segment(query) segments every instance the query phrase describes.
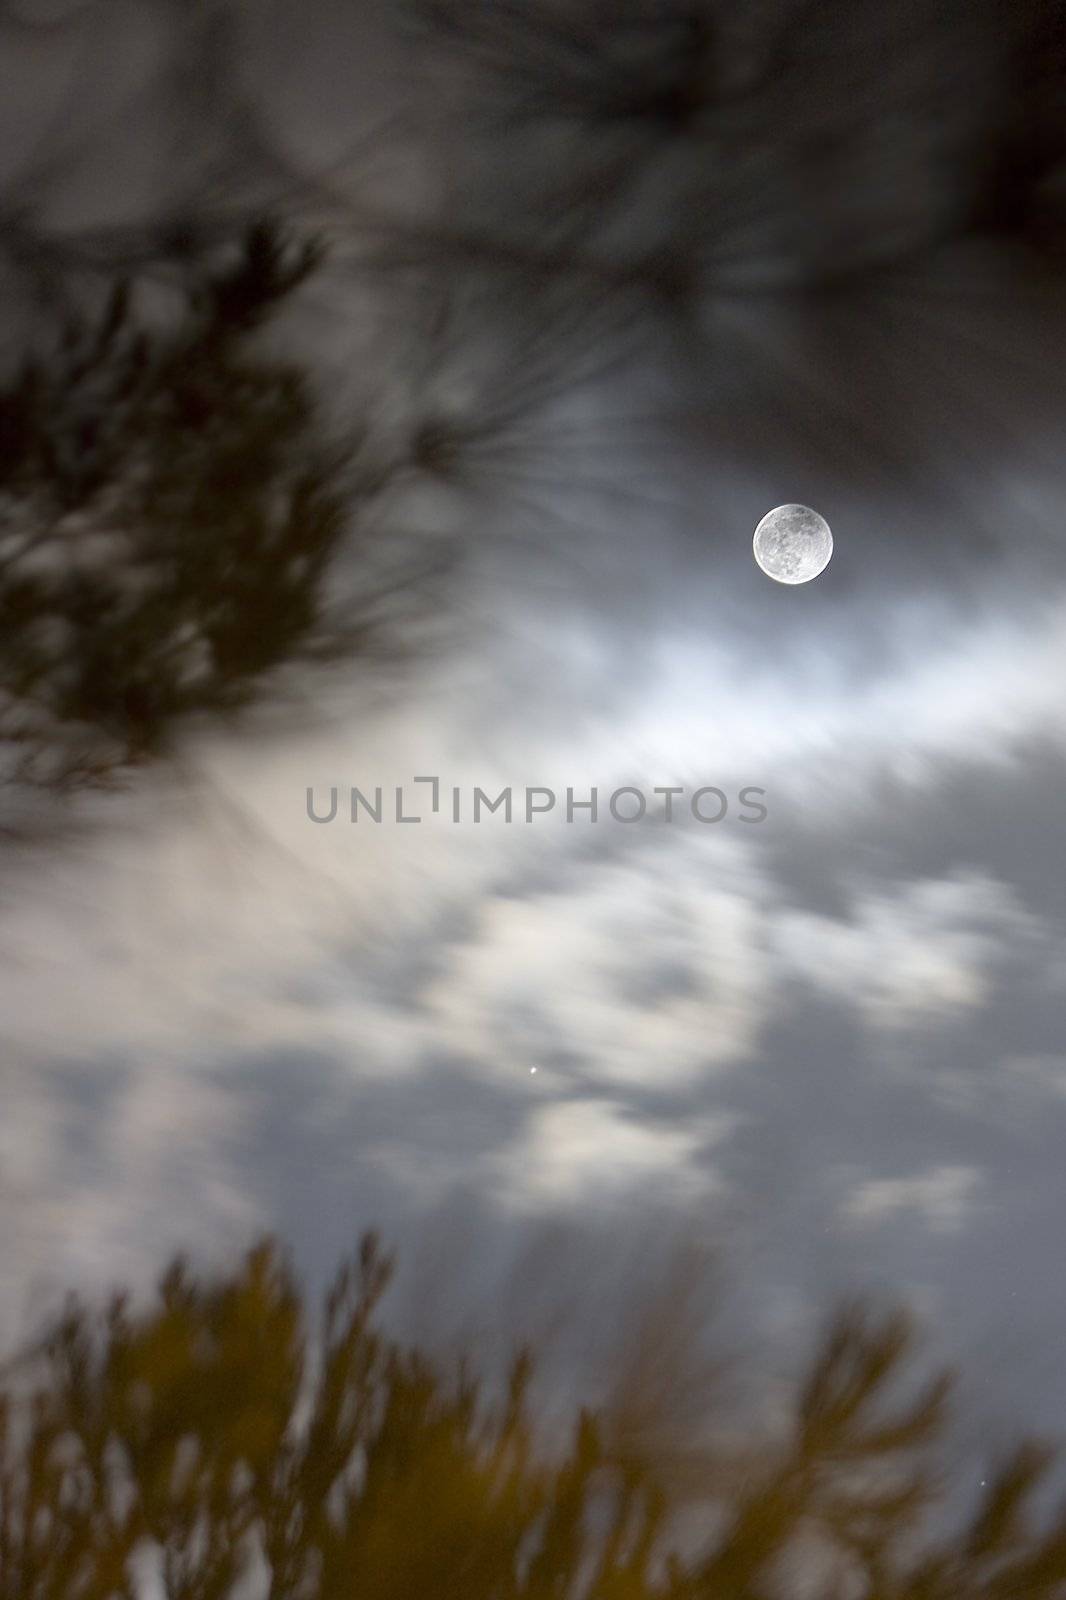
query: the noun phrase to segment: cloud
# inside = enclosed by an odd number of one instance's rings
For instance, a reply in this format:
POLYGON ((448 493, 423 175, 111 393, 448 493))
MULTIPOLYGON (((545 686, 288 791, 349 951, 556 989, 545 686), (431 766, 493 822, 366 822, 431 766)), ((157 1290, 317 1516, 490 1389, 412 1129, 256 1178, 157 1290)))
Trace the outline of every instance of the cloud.
POLYGON ((856 1008, 869 1028, 886 1031, 950 1020, 980 1007, 988 999, 994 967, 1020 938, 1033 938, 1040 926, 1022 907, 1010 887, 985 874, 963 873, 949 877, 921 880, 892 888, 855 892, 847 915, 834 918, 791 909, 776 919, 774 950, 788 973, 827 996, 856 1008))
POLYGON ((841 1205, 841 1218, 853 1227, 877 1226, 908 1214, 937 1232, 948 1233, 958 1230, 970 1219, 976 1195, 981 1185, 981 1174, 975 1167, 942 1164, 910 1177, 870 1180, 858 1185, 841 1205))
POLYGON ((725 1137, 735 1123, 728 1117, 701 1117, 686 1127, 656 1125, 635 1119, 623 1104, 612 1101, 581 1100, 553 1103, 535 1112, 514 1144, 493 1159, 494 1191, 506 1203, 519 1209, 596 1207, 617 1202, 638 1189, 646 1201, 652 1196, 670 1201, 690 1201, 719 1192, 723 1184, 703 1157, 708 1146, 725 1137))
POLYGON ((1002 1088, 1012 1099, 1020 1093, 1034 1095, 1041 1099, 1066 1100, 1066 1055, 1015 1055, 1002 1063, 1002 1088))
POLYGON ((40 1303, 50 1304, 71 1286, 101 1286, 119 1277, 141 1283, 156 1273, 166 1256, 195 1240, 200 1254, 219 1255, 246 1239, 259 1222, 240 1173, 228 1157, 242 1109, 223 1083, 176 1062, 156 1057, 129 1063, 103 1059, 48 1066, 7 1061, 3 1076, 4 1100, 19 1107, 18 1119, 6 1120, 0 1142, 0 1200, 9 1228, 0 1264, 0 1342, 24 1331, 28 1287, 40 1303))
POLYGON ((761 888, 754 863, 738 846, 681 833, 622 859, 577 864, 563 881, 540 891, 491 896, 478 907, 469 936, 451 946, 429 986, 417 997, 433 1037, 450 1053, 490 1074, 513 1071, 516 1061, 615 1085, 668 1088, 691 1083, 704 1072, 751 1056, 767 1002, 771 977, 762 948, 761 888))

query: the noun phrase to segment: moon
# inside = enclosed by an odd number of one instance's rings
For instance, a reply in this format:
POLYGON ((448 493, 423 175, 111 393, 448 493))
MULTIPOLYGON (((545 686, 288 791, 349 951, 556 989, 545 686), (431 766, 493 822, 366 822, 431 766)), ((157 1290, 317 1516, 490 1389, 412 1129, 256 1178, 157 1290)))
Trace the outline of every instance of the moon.
POLYGON ((806 506, 795 504, 784 504, 768 512, 756 526, 753 542, 754 558, 761 570, 776 582, 793 585, 809 582, 822 573, 828 564, 833 550, 833 538, 828 524, 820 514, 806 506))

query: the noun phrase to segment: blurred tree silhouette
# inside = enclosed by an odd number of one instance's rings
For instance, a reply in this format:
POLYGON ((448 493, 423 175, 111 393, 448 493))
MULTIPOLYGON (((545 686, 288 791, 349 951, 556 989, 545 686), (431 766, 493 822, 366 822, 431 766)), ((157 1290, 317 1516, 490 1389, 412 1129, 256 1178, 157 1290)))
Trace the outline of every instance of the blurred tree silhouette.
POLYGON ((256 220, 238 243, 184 261, 162 312, 135 314, 144 285, 119 282, 96 318, 70 317, 59 345, 28 360, 0 396, 0 743, 7 779, 55 791, 111 782, 126 769, 168 749, 181 718, 197 712, 225 713, 244 705, 272 670, 302 660, 321 660, 370 649, 380 636, 390 588, 370 562, 360 594, 346 600, 343 621, 326 593, 326 578, 340 550, 364 552, 370 541, 360 517, 388 483, 389 469, 365 450, 365 429, 353 424, 342 441, 330 439, 307 374, 291 361, 264 353, 254 336, 320 261, 316 245, 290 246, 271 220, 256 220))
POLYGON ((948 0, 933 9, 876 0, 803 0, 784 6, 759 0, 740 10, 705 0, 410 0, 410 11, 463 81, 469 98, 463 140, 484 183, 470 219, 474 234, 494 235, 496 248, 523 249, 545 269, 599 268, 675 298, 844 279, 908 259, 972 227, 1010 228, 1042 241, 1062 224, 1064 40, 1060 7, 1043 0, 948 0))
POLYGON ((209 1600, 253 1591, 288 1600, 559 1600, 578 1593, 594 1600, 774 1600, 816 1583, 824 1600, 1051 1600, 1066 1593, 1066 1517, 1035 1519, 1032 1502, 1051 1465, 1052 1453, 1028 1443, 1000 1466, 965 1526, 937 1536, 929 1523, 939 1484, 932 1463, 947 1420, 948 1379, 918 1382, 913 1331, 905 1319, 845 1307, 827 1333, 800 1388, 785 1436, 738 1460, 708 1458, 706 1481, 677 1494, 633 1448, 617 1453, 604 1418, 582 1410, 561 1454, 534 1437, 530 1354, 517 1356, 504 1393, 491 1401, 467 1364, 450 1376, 428 1355, 386 1338, 375 1319, 393 1264, 369 1235, 313 1316, 276 1246, 265 1241, 230 1275, 204 1282, 178 1261, 163 1276, 156 1306, 135 1312, 121 1295, 99 1317, 73 1301, 38 1346, 10 1370, 0 1409, 0 1595, 5 1600, 102 1600, 140 1594, 153 1566, 168 1600, 209 1600))

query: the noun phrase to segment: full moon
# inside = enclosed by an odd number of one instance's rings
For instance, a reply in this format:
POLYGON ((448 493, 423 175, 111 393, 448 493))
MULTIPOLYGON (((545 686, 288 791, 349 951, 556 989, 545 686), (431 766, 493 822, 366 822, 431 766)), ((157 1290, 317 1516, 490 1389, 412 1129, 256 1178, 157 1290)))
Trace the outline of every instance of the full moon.
POLYGON ((833 538, 828 524, 820 514, 805 506, 797 504, 784 504, 768 512, 756 526, 753 542, 754 558, 763 572, 779 583, 794 585, 808 582, 822 573, 830 560, 833 549, 833 538))

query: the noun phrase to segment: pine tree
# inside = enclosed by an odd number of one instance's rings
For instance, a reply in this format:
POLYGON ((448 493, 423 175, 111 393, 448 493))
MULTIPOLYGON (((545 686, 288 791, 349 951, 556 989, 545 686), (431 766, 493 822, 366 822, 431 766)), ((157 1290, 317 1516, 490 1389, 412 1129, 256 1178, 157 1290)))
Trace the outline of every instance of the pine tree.
POLYGON ((234 244, 172 261, 161 310, 142 280, 115 282, 102 309, 70 315, 60 340, 27 358, 0 396, 0 779, 56 793, 116 782, 133 768, 170 750, 181 725, 195 714, 227 715, 247 704, 277 668, 367 650, 375 640, 381 592, 372 576, 340 621, 328 593, 328 577, 340 551, 359 552, 365 507, 382 490, 387 474, 367 458, 358 422, 334 439, 307 373, 292 359, 266 350, 260 333, 320 262, 318 245, 289 243, 276 222, 260 218, 234 244))
POLYGON ((228 1600, 259 1570, 270 1600, 756 1600, 781 1600, 815 1575, 826 1600, 861 1594, 872 1600, 1059 1600, 1066 1592, 1066 1514, 1037 1514, 1055 1452, 1027 1441, 987 1475, 983 1494, 961 1526, 937 1517, 950 1389, 946 1375, 925 1376, 910 1321, 851 1305, 836 1315, 813 1357, 782 1435, 740 1455, 710 1438, 702 1479, 677 1490, 659 1460, 616 1448, 607 1415, 586 1405, 574 1420, 569 1442, 553 1447, 537 1426, 534 1358, 521 1350, 495 1393, 466 1360, 456 1370, 384 1333, 379 1314, 394 1262, 369 1235, 314 1310, 276 1244, 261 1242, 237 1269, 212 1280, 176 1261, 163 1275, 155 1304, 136 1309, 120 1294, 99 1314, 73 1299, 38 1344, 10 1366, 0 1401, 0 1600, 136 1600, 147 1567, 156 1569, 168 1600, 228 1600))

